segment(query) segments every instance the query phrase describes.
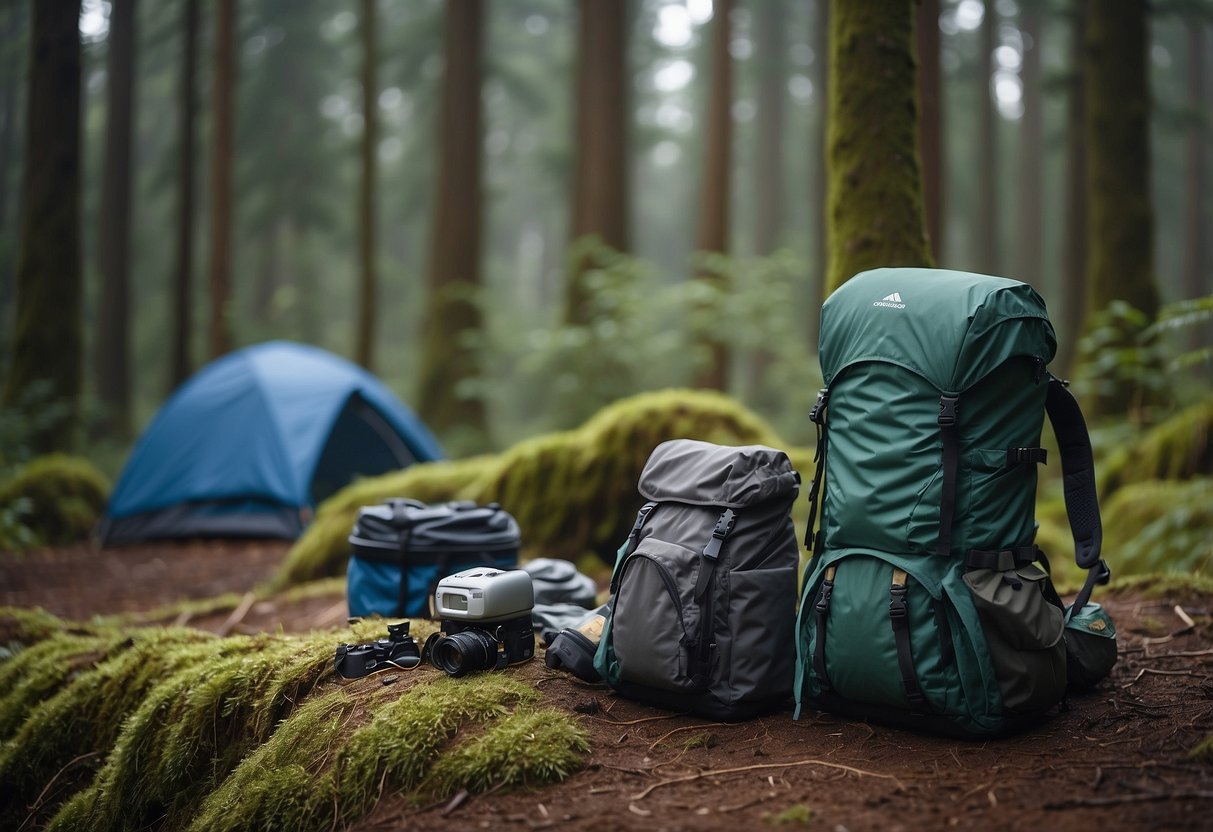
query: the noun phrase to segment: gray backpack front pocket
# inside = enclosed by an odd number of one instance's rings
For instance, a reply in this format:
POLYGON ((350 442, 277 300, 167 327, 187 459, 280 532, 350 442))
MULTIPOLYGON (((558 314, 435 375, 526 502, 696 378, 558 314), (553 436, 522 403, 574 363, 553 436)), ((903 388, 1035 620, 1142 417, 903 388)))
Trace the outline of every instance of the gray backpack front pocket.
POLYGON ((622 567, 613 610, 613 649, 619 663, 620 679, 658 689, 688 692, 702 690, 705 681, 701 674, 696 681, 689 667, 696 648, 699 624, 698 609, 693 597, 699 566, 699 555, 688 548, 646 537, 627 558, 622 567))

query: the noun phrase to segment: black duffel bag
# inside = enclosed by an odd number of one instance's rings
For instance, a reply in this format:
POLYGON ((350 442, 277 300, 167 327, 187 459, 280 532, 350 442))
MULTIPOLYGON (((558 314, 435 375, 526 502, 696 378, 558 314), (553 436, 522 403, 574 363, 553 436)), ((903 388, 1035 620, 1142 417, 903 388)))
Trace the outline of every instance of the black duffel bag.
POLYGON ((393 498, 379 505, 362 507, 349 538, 352 549, 347 575, 347 593, 350 616, 381 615, 387 617, 430 617, 430 605, 437 582, 444 577, 480 564, 508 570, 517 566, 520 543, 519 529, 515 519, 496 504, 482 505, 467 501, 428 505, 412 499, 393 498))

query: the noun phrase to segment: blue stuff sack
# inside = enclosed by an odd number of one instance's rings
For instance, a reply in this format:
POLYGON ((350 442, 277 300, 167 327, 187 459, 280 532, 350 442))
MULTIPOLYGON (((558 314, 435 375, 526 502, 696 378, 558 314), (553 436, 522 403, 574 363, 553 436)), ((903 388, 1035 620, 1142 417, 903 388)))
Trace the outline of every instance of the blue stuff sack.
POLYGON ((516 520, 496 504, 482 505, 467 501, 429 505, 415 500, 395 498, 378 505, 361 508, 350 536, 351 556, 347 573, 347 596, 350 616, 431 617, 430 602, 439 579, 480 564, 508 570, 517 566, 521 537, 516 520))

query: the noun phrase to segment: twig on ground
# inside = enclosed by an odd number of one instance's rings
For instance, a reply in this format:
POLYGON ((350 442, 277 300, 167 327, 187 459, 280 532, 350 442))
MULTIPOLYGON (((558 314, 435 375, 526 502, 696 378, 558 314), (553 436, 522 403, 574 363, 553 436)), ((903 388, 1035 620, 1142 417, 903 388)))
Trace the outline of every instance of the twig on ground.
POLYGON ((635 801, 642 800, 657 788, 682 782, 722 775, 763 769, 780 768, 787 768, 808 765, 814 765, 843 770, 860 775, 892 780, 900 790, 905 788, 893 775, 878 773, 840 764, 814 759, 797 761, 761 764, 724 769, 711 770, 691 775, 668 779, 654 784, 630 798, 635 801))
POLYGON ((245 594, 240 603, 216 632, 221 637, 225 637, 229 635, 236 626, 241 623, 255 602, 257 597, 251 592, 245 594))
POLYGON ((1147 654, 1144 658, 1151 659, 1177 658, 1180 657, 1194 657, 1213 656, 1213 649, 1206 649, 1202 650, 1178 651, 1162 653, 1151 655, 1147 654))
POLYGON ((683 726, 672 730, 666 733, 650 744, 649 749, 651 751, 661 742, 677 732, 713 727, 731 727, 724 723, 709 723, 705 725, 699 725, 683 726))
POLYGON ((347 601, 343 598, 313 617, 309 624, 309 629, 321 629, 346 620, 347 608, 347 601))
POLYGON ((38 809, 42 804, 43 800, 51 788, 61 775, 74 765, 86 759, 99 755, 101 751, 93 751, 78 756, 74 758, 66 764, 51 778, 30 807, 29 814, 18 828, 18 832, 31 820, 38 809))
POLYGON ((616 725, 633 725, 653 721, 672 719, 682 715, 680 714, 668 714, 656 716, 647 717, 626 721, 622 721, 589 715, 590 718, 616 725))

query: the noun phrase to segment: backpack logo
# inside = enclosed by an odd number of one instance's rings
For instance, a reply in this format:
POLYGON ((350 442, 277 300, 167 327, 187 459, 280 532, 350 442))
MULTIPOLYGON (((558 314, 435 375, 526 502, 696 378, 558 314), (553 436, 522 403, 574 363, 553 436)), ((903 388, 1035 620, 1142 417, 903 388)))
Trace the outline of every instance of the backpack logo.
POLYGON ((873 303, 873 307, 880 307, 900 309, 906 308, 906 304, 902 300, 902 298, 899 292, 895 292, 886 296, 880 300, 873 303))

